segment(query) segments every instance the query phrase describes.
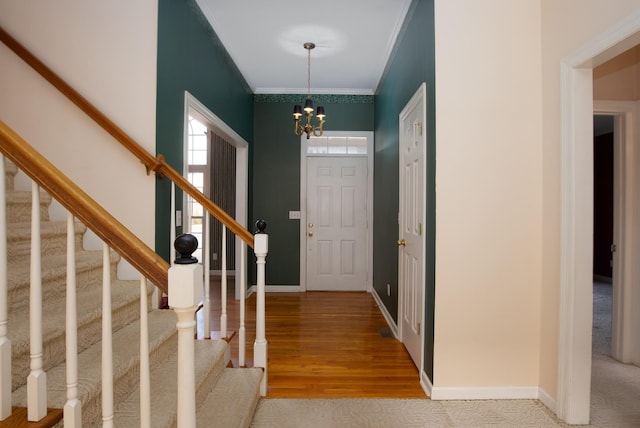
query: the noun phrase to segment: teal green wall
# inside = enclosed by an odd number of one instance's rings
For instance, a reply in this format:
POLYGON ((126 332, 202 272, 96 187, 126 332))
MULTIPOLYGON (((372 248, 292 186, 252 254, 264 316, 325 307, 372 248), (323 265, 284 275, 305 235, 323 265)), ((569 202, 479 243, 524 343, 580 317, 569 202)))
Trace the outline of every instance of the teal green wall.
MULTIPOLYGON (((288 219, 288 211, 300 209, 300 139, 293 134, 291 112, 293 104, 302 102, 305 95, 252 95, 245 82, 193 0, 160 0, 158 30, 157 117, 157 153, 163 154, 175 169, 182 171, 184 90, 188 91, 249 142, 249 224, 260 218, 267 220, 270 239, 266 283, 272 285, 299 285, 299 221, 288 219)), ((323 103, 327 111, 326 130, 355 131, 375 131, 374 224, 374 255, 373 284, 389 313, 397 320, 397 247, 393 244, 397 239, 398 182, 398 115, 422 82, 427 82, 427 207, 426 244, 427 252, 425 371, 433 382, 433 334, 435 250, 435 69, 433 0, 414 0, 375 97, 314 95, 315 104, 323 103), (387 297, 386 283, 392 286, 392 295, 387 297)), ((158 180, 156 191, 156 251, 168 260, 169 248, 169 180, 158 180)), ((250 283, 255 283, 255 268, 250 270, 250 283)))
MULTIPOLYGON (((156 113, 157 153, 164 155, 169 163, 178 171, 182 171, 183 160, 184 92, 188 91, 250 144, 253 138, 253 95, 224 48, 193 0, 159 0, 157 84, 157 109, 156 113)), ((170 204, 170 187, 168 179, 158 179, 156 189, 156 251, 167 260, 169 255, 170 204)))
MULTIPOLYGON (((303 104, 306 95, 256 95, 254 105, 254 144, 252 154, 251 201, 249 214, 252 224, 257 219, 265 219, 268 225, 267 230, 269 234, 269 252, 267 260, 266 281, 267 285, 300 285, 300 227, 299 220, 288 220, 288 212, 301 210, 300 203, 300 137, 294 135, 292 110, 294 104, 303 104)), ((315 105, 322 105, 326 108, 327 118, 324 129, 336 131, 373 131, 374 119, 373 96, 312 95, 315 105)), ((253 272, 249 280, 256 281, 253 272)))
POLYGON ((426 240, 425 347, 424 370, 433 382, 433 332, 435 281, 435 95, 435 48, 433 0, 414 0, 395 48, 375 97, 375 148, 374 209, 374 260, 373 285, 389 313, 397 320, 398 292, 398 250, 395 244, 398 238, 398 176, 399 114, 424 81, 427 85, 427 137, 426 160, 427 171, 426 184, 427 222, 424 235, 426 240), (391 285, 391 297, 387 296, 386 283, 391 285))

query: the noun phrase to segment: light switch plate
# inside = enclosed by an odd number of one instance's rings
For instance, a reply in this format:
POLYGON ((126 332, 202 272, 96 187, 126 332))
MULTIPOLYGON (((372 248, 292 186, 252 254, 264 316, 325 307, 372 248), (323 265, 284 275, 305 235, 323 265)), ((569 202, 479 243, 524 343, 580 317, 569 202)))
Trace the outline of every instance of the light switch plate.
POLYGON ((301 212, 299 211, 289 211, 289 219, 301 219, 301 212))

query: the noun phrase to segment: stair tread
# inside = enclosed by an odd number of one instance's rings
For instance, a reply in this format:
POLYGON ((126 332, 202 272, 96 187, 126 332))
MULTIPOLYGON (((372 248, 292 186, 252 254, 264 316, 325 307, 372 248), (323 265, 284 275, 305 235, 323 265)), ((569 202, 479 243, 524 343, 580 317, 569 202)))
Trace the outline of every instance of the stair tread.
MULTIPOLYGON (((66 276, 66 254, 61 255, 55 255, 43 257, 41 261, 42 283, 44 284, 49 278, 61 275, 66 276)), ((9 290, 15 289, 30 283, 30 264, 28 259, 23 263, 13 263, 9 266, 8 273, 9 290)), ((85 269, 102 265, 102 251, 80 251, 76 253, 76 273, 85 269)), ((111 263, 117 262, 120 258, 115 252, 111 251, 110 257, 111 263)))
MULTIPOLYGON (((64 331, 66 311, 66 295, 60 295, 55 298, 43 300, 43 312, 46 316, 43 326, 43 340, 46 344, 47 339, 57 334, 64 335, 64 331)), ((29 312, 20 308, 16 309, 12 307, 9 311, 8 324, 8 335, 11 341, 14 355, 21 351, 29 352, 29 312)), ((90 288, 88 289, 81 289, 77 291, 77 307, 82 309, 77 313, 77 325, 81 326, 90 320, 101 318, 102 306, 102 288, 90 288)), ((112 309, 116 309, 134 300, 140 300, 139 281, 113 280, 112 285, 112 309)))
MULTIPOLYGON (((7 204, 14 203, 31 203, 32 197, 32 192, 29 190, 21 190, 15 191, 16 190, 6 192, 6 200, 7 204)), ((46 205, 50 204, 53 198, 47 193, 41 190, 40 195, 40 203, 46 205)))
POLYGON ((5 173, 11 175, 15 176, 18 172, 18 169, 16 165, 12 162, 9 159, 5 158, 5 173))
MULTIPOLYGON (((101 342, 97 342, 78 355, 78 387, 79 399, 84 403, 91 394, 99 394, 101 387, 101 342)), ((113 372, 114 380, 118 378, 131 366, 132 362, 139 360, 139 321, 136 321, 113 333, 113 357, 114 365, 113 372)), ((149 344, 150 354, 171 336, 176 334, 176 325, 177 319, 173 311, 156 310, 149 313, 149 344)), ((54 408, 63 407, 66 401, 66 367, 64 363, 47 371, 48 405, 54 408)), ((13 392, 14 405, 25 406, 27 402, 27 389, 26 385, 13 392)))
POLYGON ((205 400, 197 409, 197 427, 208 427, 213 426, 223 428, 249 427, 256 407, 260 397, 260 385, 263 375, 263 370, 259 368, 226 368, 222 374, 214 389, 209 393, 205 400))
MULTIPOLYGON (((164 364, 151 371, 151 427, 164 427, 175 426, 176 411, 177 371, 177 351, 168 358, 164 364)), ((224 372, 226 363, 224 356, 228 345, 223 341, 200 340, 194 342, 195 348, 195 376, 196 388, 200 393, 201 397, 199 401, 203 401, 210 391, 201 391, 201 384, 208 373, 213 370, 217 371, 216 376, 224 372)), ((138 385, 116 410, 115 421, 115 426, 140 426, 140 391, 138 385)))
MULTIPOLYGON (((12 240, 25 239, 31 239, 31 222, 15 222, 13 223, 8 223, 7 234, 8 245, 9 247, 12 240)), ((41 235, 44 237, 48 236, 61 235, 66 239, 66 233, 67 225, 66 221, 42 221, 40 226, 41 230, 41 235)), ((74 224, 75 232, 76 234, 85 232, 87 228, 83 223, 75 221, 74 224)))

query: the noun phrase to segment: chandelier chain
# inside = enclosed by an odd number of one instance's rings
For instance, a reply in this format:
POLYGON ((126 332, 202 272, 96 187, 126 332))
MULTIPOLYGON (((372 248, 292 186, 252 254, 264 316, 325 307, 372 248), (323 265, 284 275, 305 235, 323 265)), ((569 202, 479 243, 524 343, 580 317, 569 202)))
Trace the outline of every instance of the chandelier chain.
POLYGON ((311 49, 307 49, 308 51, 308 89, 307 98, 310 98, 310 78, 311 74, 310 67, 310 63, 311 49))

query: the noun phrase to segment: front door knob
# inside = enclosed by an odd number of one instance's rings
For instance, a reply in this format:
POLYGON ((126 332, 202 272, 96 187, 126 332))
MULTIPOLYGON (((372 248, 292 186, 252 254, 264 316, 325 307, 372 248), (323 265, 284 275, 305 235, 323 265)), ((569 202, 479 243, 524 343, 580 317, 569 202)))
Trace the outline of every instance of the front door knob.
POLYGON ((406 246, 406 241, 403 239, 399 240, 397 242, 398 247, 399 246, 406 246))

